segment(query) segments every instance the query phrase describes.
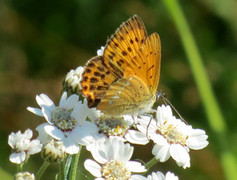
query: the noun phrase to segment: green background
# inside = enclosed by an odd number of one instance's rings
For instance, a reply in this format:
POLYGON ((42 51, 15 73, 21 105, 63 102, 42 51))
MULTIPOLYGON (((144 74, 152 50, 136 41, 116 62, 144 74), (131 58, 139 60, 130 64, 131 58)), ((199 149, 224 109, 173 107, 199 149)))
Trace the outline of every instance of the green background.
MULTIPOLYGON (((11 150, 7 143, 8 136, 11 132, 24 131, 28 128, 33 129, 38 125, 45 122, 43 118, 37 117, 26 110, 27 106, 37 107, 35 99, 36 94, 46 93, 57 105, 59 100, 62 87, 62 82, 66 73, 80 65, 84 65, 90 58, 96 55, 97 49, 104 45, 109 37, 123 21, 136 14, 142 18, 149 34, 156 32, 160 35, 162 46, 162 63, 159 89, 166 93, 167 97, 190 125, 196 128, 204 129, 208 135, 209 146, 203 150, 199 151, 190 150, 191 168, 185 169, 178 167, 172 159, 165 163, 158 163, 154 169, 164 171, 172 171, 182 179, 225 179, 225 173, 221 162, 222 144, 218 142, 218 136, 223 136, 214 131, 209 124, 188 60, 177 28, 166 6, 163 1, 149 0, 132 0, 128 1, 122 0, 36 0, 0 0, 0 7, 0 142, 0 176, 4 173, 15 174, 16 166, 8 161, 11 150)), ((237 18, 237 1, 205 0, 196 1, 180 0, 179 3, 186 17, 201 55, 209 79, 212 85, 215 96, 225 119, 226 129, 224 141, 229 144, 228 149, 236 160, 237 142, 236 122, 237 100, 237 50, 237 18)), ((150 144, 145 147, 136 147, 134 158, 141 158, 146 162, 152 158, 151 151, 152 145, 150 144)), ((42 162, 39 155, 35 155, 25 167, 34 173, 39 168, 42 162)), ((49 180, 57 170, 57 165, 52 165, 46 173, 49 180)), ((85 171, 81 170, 86 178, 85 171)), ((36 138, 38 133, 34 132, 36 138)))

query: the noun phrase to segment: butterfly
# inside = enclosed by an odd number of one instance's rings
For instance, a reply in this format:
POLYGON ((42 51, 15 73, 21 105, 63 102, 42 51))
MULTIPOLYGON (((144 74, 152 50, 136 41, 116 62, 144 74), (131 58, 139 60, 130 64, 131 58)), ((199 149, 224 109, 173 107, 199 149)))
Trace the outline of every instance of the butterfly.
POLYGON ((158 86, 160 77, 161 55, 161 44, 159 35, 156 32, 148 36, 143 22, 136 14, 125 22, 123 22, 113 35, 107 41, 104 51, 103 56, 96 56, 90 59, 85 66, 82 75, 81 85, 82 89, 82 94, 86 97, 90 108, 95 107, 103 113, 109 116, 132 115, 138 115, 150 111, 156 99, 156 93, 158 86))

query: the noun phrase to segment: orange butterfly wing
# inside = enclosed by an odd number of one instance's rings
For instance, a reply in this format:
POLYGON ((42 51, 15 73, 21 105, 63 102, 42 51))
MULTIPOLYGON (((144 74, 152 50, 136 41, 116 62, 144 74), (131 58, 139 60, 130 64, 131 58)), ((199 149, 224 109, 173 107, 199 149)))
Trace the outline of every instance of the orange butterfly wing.
POLYGON ((124 74, 124 76, 130 76, 130 74, 139 76, 143 81, 152 86, 153 92, 156 90, 159 82, 160 69, 161 51, 160 39, 158 34, 152 35, 150 36, 151 40, 147 41, 147 35, 146 30, 144 24, 140 18, 136 14, 134 16, 122 24, 118 30, 116 30, 115 34, 111 36, 105 48, 104 55, 104 62, 108 68, 112 71, 117 69, 121 70, 124 74), (148 76, 144 76, 145 73, 148 76), (155 76, 154 74, 159 74, 155 76), (151 79, 150 77, 153 75, 151 79))
MULTIPOLYGON (((154 33, 148 37, 145 42, 138 51, 137 56, 134 57, 134 61, 138 61, 138 62, 142 61, 142 67, 145 72, 142 76, 146 75, 145 76, 147 84, 150 90, 152 95, 155 95, 156 92, 158 87, 160 77, 161 59, 161 44, 159 35, 156 33, 154 33)), ((140 75, 139 73, 138 76, 140 75)))
POLYGON ((160 40, 158 33, 154 33, 150 36, 149 36, 139 49, 136 55, 134 56, 133 61, 141 63, 137 66, 133 66, 133 69, 128 71, 125 70, 122 78, 112 84, 111 85, 104 97, 99 104, 97 108, 106 114, 114 115, 125 114, 138 114, 149 111, 153 104, 155 100, 155 94, 158 86, 160 74, 161 51, 160 40))
POLYGON ((89 60, 85 67, 84 66, 84 70, 82 74, 81 87, 82 85, 82 94, 87 98, 89 107, 96 107, 100 102, 101 98, 103 98, 112 83, 118 80, 118 79, 122 77, 122 73, 118 70, 115 72, 111 72, 103 62, 103 57, 101 56, 96 56, 89 60))
POLYGON ((108 41, 105 48, 104 53, 104 62, 108 68, 109 67, 112 71, 117 68, 123 72, 126 71, 133 71, 139 67, 142 62, 137 62, 133 60, 142 44, 144 43, 147 37, 147 35, 145 27, 143 21, 136 15, 135 15, 129 19, 125 22, 121 24, 121 25, 111 37, 108 41))
POLYGON ((151 36, 147 37, 146 29, 141 19, 135 15, 127 21, 123 23, 115 33, 108 41, 105 48, 103 57, 98 56, 93 58, 88 62, 82 75, 82 79, 81 83, 82 87, 82 92, 87 98, 89 107, 95 107, 108 115, 138 114, 136 112, 145 112, 148 106, 150 109, 155 100, 155 95, 159 82, 160 72, 161 50, 160 39, 158 33, 153 33, 151 36), (104 70, 102 72, 100 68, 104 70))

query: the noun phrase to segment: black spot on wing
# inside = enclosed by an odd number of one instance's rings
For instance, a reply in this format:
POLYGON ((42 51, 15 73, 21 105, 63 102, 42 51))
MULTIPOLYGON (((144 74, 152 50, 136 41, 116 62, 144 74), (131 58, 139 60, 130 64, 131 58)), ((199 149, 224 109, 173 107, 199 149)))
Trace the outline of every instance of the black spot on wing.
POLYGON ((122 51, 122 55, 125 56, 127 56, 127 53, 124 51, 122 51))
POLYGON ((93 85, 88 86, 91 87, 88 89, 93 90, 95 89, 95 86, 93 85))
POLYGON ((101 73, 98 72, 94 72, 94 75, 98 77, 101 76, 101 73))
POLYGON ((97 68, 100 72, 104 72, 106 70, 102 67, 98 66, 97 68))
POLYGON ((89 62, 87 66, 90 67, 94 67, 96 65, 92 62, 90 62, 90 64, 89 62))
POLYGON ((90 80, 91 83, 97 83, 98 81, 98 79, 94 77, 93 76, 90 80))
POLYGON ((105 75, 103 74, 100 76, 102 80, 105 78, 105 75))
POLYGON ((91 69, 87 68, 86 71, 88 73, 92 72, 91 71, 91 69))
POLYGON ((154 64, 147 70, 150 71, 153 67, 154 69, 154 64))

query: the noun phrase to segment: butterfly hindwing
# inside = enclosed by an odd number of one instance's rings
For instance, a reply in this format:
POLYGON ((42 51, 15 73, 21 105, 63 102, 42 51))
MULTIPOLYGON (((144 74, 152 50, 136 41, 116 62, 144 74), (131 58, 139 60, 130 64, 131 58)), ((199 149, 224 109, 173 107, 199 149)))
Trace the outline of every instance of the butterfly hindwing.
POLYGON ((139 77, 135 76, 131 76, 129 79, 123 78, 113 83, 106 93, 104 97, 101 101, 97 108, 98 109, 102 111, 103 113, 115 116, 122 114, 133 114, 137 112, 139 112, 146 108, 147 104, 149 107, 149 104, 153 104, 154 100, 154 99, 150 94, 149 90, 142 80, 139 77))

